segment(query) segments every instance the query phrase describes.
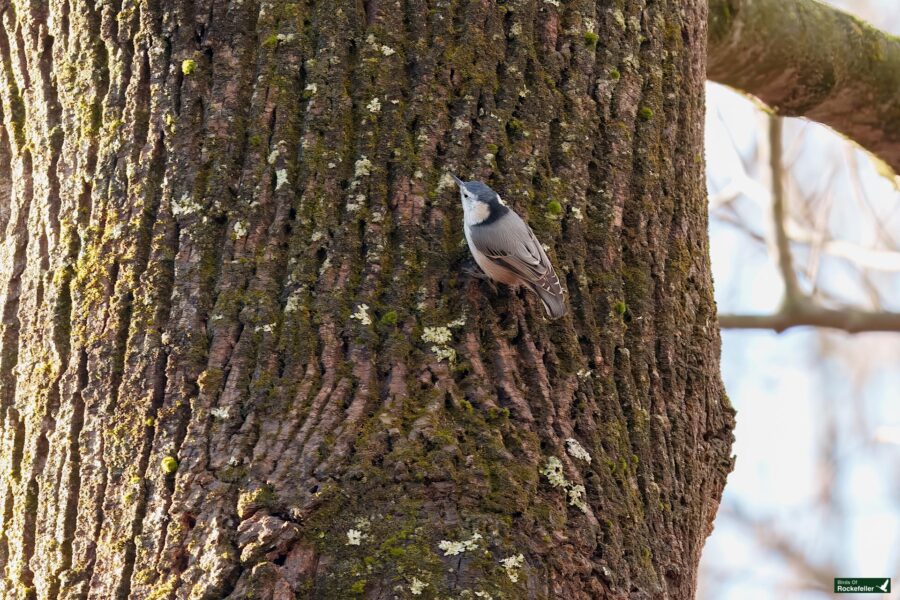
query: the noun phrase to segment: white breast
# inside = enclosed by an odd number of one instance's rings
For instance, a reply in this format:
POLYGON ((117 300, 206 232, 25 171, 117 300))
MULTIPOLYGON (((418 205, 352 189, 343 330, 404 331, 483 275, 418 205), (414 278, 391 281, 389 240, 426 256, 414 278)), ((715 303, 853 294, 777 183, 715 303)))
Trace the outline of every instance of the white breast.
POLYGON ((491 279, 504 284, 515 286, 521 283, 518 277, 512 272, 496 263, 479 250, 472 241, 470 227, 467 221, 464 226, 464 230, 468 246, 477 264, 491 279))

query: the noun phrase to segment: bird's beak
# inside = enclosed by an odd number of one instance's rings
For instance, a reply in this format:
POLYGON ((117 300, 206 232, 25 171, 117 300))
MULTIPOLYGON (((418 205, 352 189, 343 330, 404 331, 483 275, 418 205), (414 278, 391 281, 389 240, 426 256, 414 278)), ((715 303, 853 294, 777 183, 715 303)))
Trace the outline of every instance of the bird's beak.
POLYGON ((465 182, 453 174, 451 174, 451 176, 460 187, 464 187, 465 183, 465 182))

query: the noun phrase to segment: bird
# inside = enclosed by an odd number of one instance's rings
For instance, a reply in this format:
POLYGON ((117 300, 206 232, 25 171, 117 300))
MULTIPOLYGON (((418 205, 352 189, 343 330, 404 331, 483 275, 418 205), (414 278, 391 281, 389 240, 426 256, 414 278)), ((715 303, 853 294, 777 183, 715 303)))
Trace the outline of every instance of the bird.
POLYGON ((539 297, 548 316, 552 319, 558 319, 567 313, 565 298, 566 293, 543 247, 525 221, 502 201, 498 193, 481 181, 465 181, 451 174, 459 188, 464 212, 464 231, 468 246, 477 264, 491 280, 515 287, 524 286, 539 297))
POLYGON ((890 585, 890 579, 887 579, 881 586, 877 586, 881 591, 887 593, 889 585, 890 585))

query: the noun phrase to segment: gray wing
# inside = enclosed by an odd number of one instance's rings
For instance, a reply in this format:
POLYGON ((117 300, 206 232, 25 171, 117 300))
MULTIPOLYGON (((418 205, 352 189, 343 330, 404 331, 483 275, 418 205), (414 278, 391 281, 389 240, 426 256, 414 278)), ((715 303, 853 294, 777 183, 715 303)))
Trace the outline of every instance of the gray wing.
POLYGON ((476 248, 492 261, 517 275, 537 293, 543 302, 548 313, 555 318, 565 313, 564 291, 549 259, 530 227, 514 212, 510 210, 496 222, 486 225, 475 225, 470 228, 471 239, 476 248))

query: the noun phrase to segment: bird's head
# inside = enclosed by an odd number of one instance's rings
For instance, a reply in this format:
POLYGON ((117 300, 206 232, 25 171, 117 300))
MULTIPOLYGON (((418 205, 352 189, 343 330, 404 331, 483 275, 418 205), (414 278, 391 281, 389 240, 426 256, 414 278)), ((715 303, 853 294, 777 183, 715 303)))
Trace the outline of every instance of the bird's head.
POLYGON ((485 184, 479 181, 464 181, 453 175, 451 175, 459 186, 466 222, 473 226, 494 219, 507 210, 500 197, 495 191, 485 184))

